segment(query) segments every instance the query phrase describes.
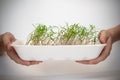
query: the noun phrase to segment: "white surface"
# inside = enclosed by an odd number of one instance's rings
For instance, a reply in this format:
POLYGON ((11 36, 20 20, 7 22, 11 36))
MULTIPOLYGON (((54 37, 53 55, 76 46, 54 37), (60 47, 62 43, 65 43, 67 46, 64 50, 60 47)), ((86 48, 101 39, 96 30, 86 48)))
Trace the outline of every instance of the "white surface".
POLYGON ((54 60, 73 60, 71 61, 80 60, 87 60, 94 59, 98 57, 105 46, 107 44, 103 44, 87 45, 33 45, 35 46, 31 45, 25 45, 24 41, 16 40, 17 41, 13 42, 11 46, 13 46, 17 53, 18 53, 19 57, 23 59, 24 60, 32 60, 39 61, 54 60))
MULTIPOLYGON (((31 24, 41 23, 49 25, 62 25, 66 22, 70 23, 79 23, 83 25, 95 24, 98 27, 96 28, 105 29, 116 26, 116 25, 120 24, 120 0, 0 0, 0 33, 8 32, 12 32, 15 36, 18 39, 22 40, 26 40, 27 35, 35 28, 31 24)), ((116 80, 111 77, 116 77, 115 74, 109 75, 109 73, 118 71, 119 73, 120 69, 119 67, 120 65, 120 44, 116 43, 113 47, 111 54, 105 61, 100 63, 96 65, 85 65, 76 63, 71 61, 53 62, 48 61, 38 65, 30 66, 28 67, 17 64, 6 56, 4 56, 0 57, 0 75, 24 76, 42 76, 47 79, 46 76, 50 76, 52 77, 47 77, 52 80, 55 79, 55 75, 65 75, 68 77, 66 78, 65 76, 61 77, 61 76, 56 79, 61 79, 69 79, 70 75, 74 75, 78 74, 77 77, 71 77, 71 79, 83 79, 79 76, 83 76, 84 74, 88 74, 84 76, 88 76, 91 74, 96 75, 95 77, 91 78, 85 77, 84 80, 98 80, 96 79, 105 80, 111 80, 109 79, 116 80), (100 76, 96 76, 100 75, 98 73, 102 74, 102 72, 108 74, 108 77, 103 76, 105 75, 100 76)), ((35 79, 34 77, 32 78, 35 79)))
POLYGON ((70 80, 68 79, 75 80, 107 80, 120 80, 115 78, 120 78, 119 73, 120 75, 120 70, 119 66, 120 66, 119 60, 120 56, 119 54, 120 50, 120 42, 118 42, 113 45, 113 50, 112 48, 111 54, 106 60, 96 65, 87 65, 76 63, 77 62, 67 60, 63 61, 46 61, 38 65, 29 66, 25 66, 17 64, 13 61, 6 55, 0 57, 0 72, 1 78, 0 76, 1 80, 2 78, 7 80, 11 79, 16 80, 16 78, 22 79, 24 80, 28 79, 37 80, 42 79, 49 80, 53 80, 57 79, 57 80, 61 79, 70 80))

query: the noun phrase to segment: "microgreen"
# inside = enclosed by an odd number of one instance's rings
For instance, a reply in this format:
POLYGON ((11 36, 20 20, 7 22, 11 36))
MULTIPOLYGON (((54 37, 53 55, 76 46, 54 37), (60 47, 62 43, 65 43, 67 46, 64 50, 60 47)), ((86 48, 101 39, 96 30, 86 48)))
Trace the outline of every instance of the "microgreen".
POLYGON ((59 28, 57 27, 59 26, 48 26, 40 24, 36 25, 32 25, 36 28, 35 29, 32 33, 29 34, 29 38, 26 44, 29 45, 27 44, 34 45, 81 45, 90 44, 94 44, 99 43, 98 36, 98 31, 95 30, 95 26, 93 25, 89 25, 89 27, 88 28, 84 26, 78 24, 74 24, 70 25, 67 24, 59 28), (57 28, 58 30, 56 31, 53 29, 57 28))

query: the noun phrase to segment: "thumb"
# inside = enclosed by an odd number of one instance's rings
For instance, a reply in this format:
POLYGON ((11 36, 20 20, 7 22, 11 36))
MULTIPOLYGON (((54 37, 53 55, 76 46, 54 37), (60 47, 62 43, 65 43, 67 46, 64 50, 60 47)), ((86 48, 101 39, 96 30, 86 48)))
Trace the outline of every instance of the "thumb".
POLYGON ((106 30, 102 30, 99 35, 99 39, 101 43, 106 43, 109 37, 107 34, 107 31, 106 30))

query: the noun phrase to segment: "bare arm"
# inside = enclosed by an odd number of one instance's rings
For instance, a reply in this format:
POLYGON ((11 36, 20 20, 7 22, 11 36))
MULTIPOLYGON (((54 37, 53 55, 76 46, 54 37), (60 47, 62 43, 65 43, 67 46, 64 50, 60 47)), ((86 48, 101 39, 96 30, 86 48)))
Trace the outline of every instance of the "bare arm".
POLYGON ((2 38, 3 35, 0 35, 0 55, 2 55, 4 51, 4 48, 2 38))
POLYGON ((120 25, 117 26, 113 28, 107 30, 111 33, 112 41, 113 43, 119 40, 120 40, 120 25))

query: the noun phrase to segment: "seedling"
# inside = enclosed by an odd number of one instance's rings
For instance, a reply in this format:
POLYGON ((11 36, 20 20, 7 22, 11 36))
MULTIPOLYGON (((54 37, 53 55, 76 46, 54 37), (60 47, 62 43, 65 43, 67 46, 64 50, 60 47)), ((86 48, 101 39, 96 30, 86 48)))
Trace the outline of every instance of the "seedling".
POLYGON ((74 24, 70 25, 67 24, 61 27, 55 26, 48 26, 40 24, 36 25, 32 25, 36 28, 35 29, 32 33, 29 34, 29 38, 27 42, 25 43, 28 45, 80 45, 95 44, 99 43, 98 35, 98 31, 95 30, 95 26, 93 25, 89 25, 89 27, 88 28, 84 26, 78 24, 74 24), (59 30, 56 30, 57 29, 59 30))

